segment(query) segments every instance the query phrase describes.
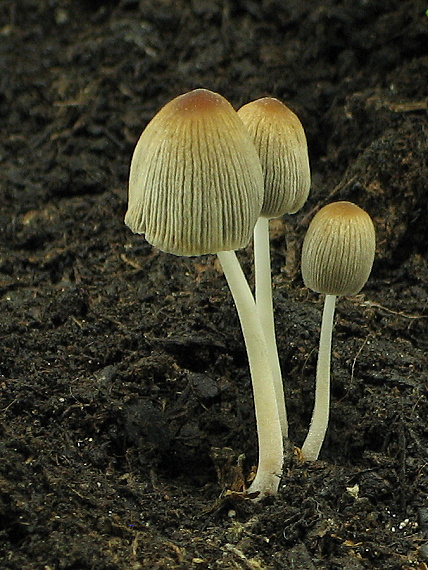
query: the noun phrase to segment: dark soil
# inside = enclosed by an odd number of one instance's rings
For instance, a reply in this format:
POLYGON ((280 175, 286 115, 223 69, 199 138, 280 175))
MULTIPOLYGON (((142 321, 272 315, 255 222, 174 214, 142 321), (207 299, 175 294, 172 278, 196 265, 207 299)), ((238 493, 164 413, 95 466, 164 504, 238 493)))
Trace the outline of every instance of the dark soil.
MULTIPOLYGON (((2 0, 0 7, 0 453, 0 565, 2 569, 86 570, 136 569, 263 569, 424 570, 428 559, 428 357, 428 185, 427 152, 428 4, 421 0, 120 0, 2 0), (236 107, 264 95, 277 96, 299 114, 308 136, 314 187, 302 212, 271 224, 278 340, 289 405, 291 442, 298 447, 305 437, 311 413, 322 299, 304 288, 299 271, 299 250, 306 227, 316 209, 334 199, 352 200, 370 212, 377 227, 377 257, 370 280, 359 296, 339 300, 334 333, 331 423, 319 462, 304 466, 295 458, 286 464, 279 495, 260 504, 237 497, 220 498, 238 470, 238 457, 244 453, 243 471, 247 476, 258 457, 248 365, 235 308, 215 258, 183 259, 160 253, 124 226, 129 160, 138 136, 152 115, 172 97, 199 86, 222 93, 236 107)), ((238 254, 252 280, 252 251, 250 247, 238 254)))

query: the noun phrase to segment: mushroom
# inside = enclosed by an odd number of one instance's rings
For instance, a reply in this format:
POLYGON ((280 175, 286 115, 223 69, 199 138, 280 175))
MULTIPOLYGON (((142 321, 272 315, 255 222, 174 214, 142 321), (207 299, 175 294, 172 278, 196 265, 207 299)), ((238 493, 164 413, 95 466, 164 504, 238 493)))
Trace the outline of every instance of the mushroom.
POLYGON ((305 285, 314 291, 325 295, 325 299, 321 327, 316 375, 315 402, 309 430, 301 450, 303 459, 309 461, 314 461, 318 458, 328 425, 330 401, 330 359, 332 332, 336 298, 340 295, 356 295, 362 288, 368 279, 374 259, 375 251, 375 229, 370 216, 361 208, 351 202, 341 201, 328 204, 320 209, 311 222, 303 243, 301 271, 305 285))
POLYGON ((144 233, 148 242, 165 252, 185 256, 195 256, 212 253, 217 254, 234 299, 244 335, 252 380, 258 436, 259 458, 257 474, 249 490, 250 496, 259 499, 277 492, 282 469, 283 447, 273 379, 266 346, 254 299, 234 250, 245 247, 250 241, 254 226, 259 216, 263 199, 263 175, 258 155, 250 136, 234 109, 221 95, 204 89, 197 89, 174 99, 165 105, 146 126, 134 150, 130 170, 128 210, 124 221, 134 233, 144 233))
POLYGON ((269 219, 279 217, 286 213, 295 213, 302 207, 308 196, 310 188, 310 171, 306 137, 301 122, 292 111, 276 98, 266 97, 248 103, 238 110, 238 114, 251 134, 260 158, 264 175, 265 193, 261 213, 254 230, 254 251, 256 294, 256 303, 266 340, 273 369, 276 394, 283 437, 288 438, 288 425, 283 385, 275 335, 269 243, 269 219))

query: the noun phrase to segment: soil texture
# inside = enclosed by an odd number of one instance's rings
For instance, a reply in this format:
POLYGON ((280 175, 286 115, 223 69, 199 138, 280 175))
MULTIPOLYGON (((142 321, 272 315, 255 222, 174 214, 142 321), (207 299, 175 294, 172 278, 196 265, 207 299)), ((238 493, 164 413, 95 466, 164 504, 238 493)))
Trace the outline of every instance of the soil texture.
MULTIPOLYGON (((0 568, 11 570, 102 570, 177 569, 426 570, 428 562, 428 231, 427 105, 428 51, 428 3, 417 0, 1 0, 0 11, 0 568), (124 225, 130 156, 140 133, 155 112, 175 96, 199 86, 219 92, 237 107, 261 96, 276 96, 298 114, 307 132, 313 181, 309 201, 299 213, 271 222, 273 281, 279 351, 287 396, 291 446, 301 447, 311 417, 322 298, 304 287, 299 269, 301 244, 309 222, 319 207, 334 200, 351 200, 371 213, 377 232, 376 260, 369 282, 358 296, 338 300, 333 339, 331 420, 320 460, 303 465, 295 452, 286 461, 279 494, 259 504, 224 490, 249 477, 258 457, 249 368, 235 308, 215 256, 180 258, 158 251, 124 225)), ((252 245, 238 254, 249 280, 253 282, 252 245)))

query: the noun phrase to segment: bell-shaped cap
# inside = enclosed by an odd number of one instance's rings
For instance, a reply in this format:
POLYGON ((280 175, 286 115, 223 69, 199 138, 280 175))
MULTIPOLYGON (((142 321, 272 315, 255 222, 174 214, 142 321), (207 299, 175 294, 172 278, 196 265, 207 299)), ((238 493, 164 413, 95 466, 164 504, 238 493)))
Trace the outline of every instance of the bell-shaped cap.
POLYGON ((373 223, 367 212, 351 202, 343 201, 328 204, 318 211, 310 224, 303 243, 301 269, 304 282, 307 287, 317 292, 329 295, 356 295, 362 288, 368 279, 374 259, 375 251, 375 231, 373 223))
POLYGON ((124 221, 134 233, 144 233, 148 242, 161 250, 178 255, 194 256, 245 247, 250 240, 254 226, 259 216, 263 199, 263 175, 256 149, 248 132, 230 103, 219 94, 203 89, 198 89, 177 97, 168 103, 157 113, 144 130, 135 148, 130 169, 128 210, 124 221))
POLYGON ((238 114, 252 136, 260 158, 265 180, 265 195, 261 215, 268 218, 275 218, 287 213, 296 213, 306 201, 309 193, 311 181, 307 142, 303 127, 299 119, 291 110, 278 100, 274 98, 267 97, 250 102, 239 109, 238 114))

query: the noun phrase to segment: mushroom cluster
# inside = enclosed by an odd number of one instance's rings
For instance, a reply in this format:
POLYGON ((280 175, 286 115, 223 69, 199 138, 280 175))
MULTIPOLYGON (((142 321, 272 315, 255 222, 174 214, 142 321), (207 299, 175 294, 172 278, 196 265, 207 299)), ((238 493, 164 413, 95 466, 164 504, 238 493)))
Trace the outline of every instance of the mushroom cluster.
MULTIPOLYGON (((258 500, 277 492, 282 471, 284 439, 288 438, 288 425, 283 385, 275 337, 269 245, 269 219, 298 211, 307 199, 310 187, 310 170, 305 132, 297 116, 277 99, 264 98, 245 105, 236 112, 223 96, 205 89, 197 89, 171 100, 156 114, 143 131, 133 153, 130 170, 128 209, 124 221, 134 233, 144 234, 147 241, 164 252, 184 256, 217 254, 237 309, 246 346, 252 383, 258 438, 258 466, 256 475, 247 492, 248 497, 258 500), (254 239, 255 295, 251 290, 234 251, 248 245, 253 235, 254 239)), ((356 290, 368 276, 370 255, 364 261, 346 251, 346 261, 343 255, 345 246, 337 245, 336 258, 316 242, 325 243, 325 249, 335 239, 324 236, 324 229, 311 226, 304 250, 304 280, 308 286, 332 296, 356 290), (325 286, 326 278, 317 263, 318 258, 326 264, 342 262, 350 275, 344 276, 330 269, 333 289, 325 286), (353 270, 361 272, 356 278, 353 270)), ((310 432, 303 448, 309 460, 316 452, 308 452, 313 438, 310 432)), ((342 227, 335 231, 342 237, 348 231, 342 227)), ((319 430, 314 419, 310 430, 319 430)))

